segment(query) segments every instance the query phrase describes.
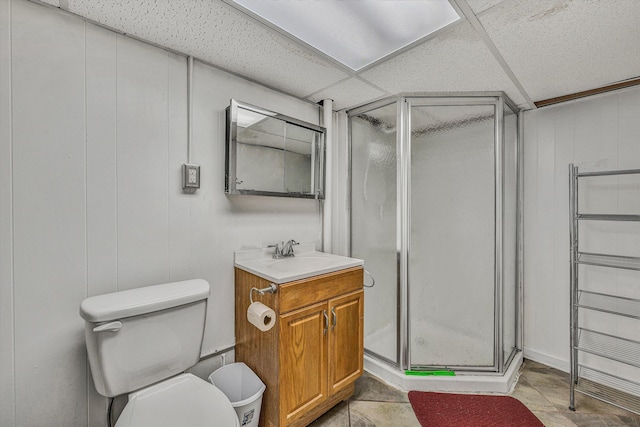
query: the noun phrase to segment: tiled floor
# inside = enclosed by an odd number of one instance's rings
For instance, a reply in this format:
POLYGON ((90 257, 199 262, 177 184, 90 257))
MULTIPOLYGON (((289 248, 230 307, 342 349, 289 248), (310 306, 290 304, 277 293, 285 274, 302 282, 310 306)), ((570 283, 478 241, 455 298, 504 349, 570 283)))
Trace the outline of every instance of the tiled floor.
MULTIPOLYGON (((512 396, 520 400, 548 427, 618 427, 627 426, 640 427, 640 416, 577 393, 575 412, 568 410, 568 374, 529 360, 525 360, 524 366, 512 396)), ((351 399, 338 405, 310 426, 314 427, 421 427, 414 415, 406 394, 387 385, 372 376, 366 374, 356 382, 356 392, 351 399)))

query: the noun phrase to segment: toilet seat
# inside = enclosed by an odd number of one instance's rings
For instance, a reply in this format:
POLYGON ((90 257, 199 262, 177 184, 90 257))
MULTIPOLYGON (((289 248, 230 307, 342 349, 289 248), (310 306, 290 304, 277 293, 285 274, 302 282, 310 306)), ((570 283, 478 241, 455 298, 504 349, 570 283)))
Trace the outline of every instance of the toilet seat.
POLYGON ((201 427, 239 427, 238 419, 235 411, 227 397, 217 388, 211 384, 191 374, 180 374, 180 375, 130 394, 128 402, 116 423, 116 427, 173 427, 178 426, 201 427))

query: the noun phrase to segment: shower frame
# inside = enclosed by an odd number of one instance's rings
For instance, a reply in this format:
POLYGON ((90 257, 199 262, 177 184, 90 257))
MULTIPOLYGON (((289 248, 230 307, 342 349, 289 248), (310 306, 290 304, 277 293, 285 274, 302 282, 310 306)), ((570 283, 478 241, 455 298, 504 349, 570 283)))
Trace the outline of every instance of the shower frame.
POLYGON ((397 340, 395 361, 364 348, 366 355, 402 371, 412 369, 410 342, 410 313, 409 300, 410 296, 411 188, 411 107, 416 106, 450 106, 495 105, 494 128, 494 243, 494 363, 492 367, 473 367, 455 368, 456 373, 463 374, 502 375, 516 355, 522 349, 523 331, 523 245, 522 241, 523 231, 522 209, 523 203, 522 150, 523 114, 503 92, 448 92, 444 93, 405 93, 379 100, 348 111, 348 166, 349 224, 348 247, 352 254, 352 139, 351 118, 357 115, 395 104, 397 109, 396 127, 397 179, 396 256, 398 305, 397 310, 397 340), (503 349, 503 322, 504 318, 502 297, 503 283, 503 200, 505 196, 503 185, 505 122, 504 110, 505 104, 517 115, 516 172, 516 205, 515 320, 515 346, 506 358, 503 349))

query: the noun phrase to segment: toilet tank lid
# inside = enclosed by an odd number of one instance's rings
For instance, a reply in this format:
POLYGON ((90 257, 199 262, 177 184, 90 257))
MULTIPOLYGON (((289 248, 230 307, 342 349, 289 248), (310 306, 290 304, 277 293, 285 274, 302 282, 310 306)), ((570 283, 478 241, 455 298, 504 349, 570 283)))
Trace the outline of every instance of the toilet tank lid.
POLYGON ((209 296, 210 288, 209 283, 202 278, 149 286, 87 298, 80 304, 80 316, 88 322, 99 322, 108 321, 140 315, 183 305, 205 299, 209 296))

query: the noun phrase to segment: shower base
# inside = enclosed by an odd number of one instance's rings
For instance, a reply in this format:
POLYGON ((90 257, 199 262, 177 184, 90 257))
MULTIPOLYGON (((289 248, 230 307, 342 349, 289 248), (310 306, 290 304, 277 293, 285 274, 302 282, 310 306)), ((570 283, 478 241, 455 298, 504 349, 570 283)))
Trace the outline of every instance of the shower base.
POLYGON ((509 367, 503 375, 492 373, 460 373, 456 372, 456 376, 408 376, 394 368, 365 354, 364 360, 364 367, 366 371, 379 378, 391 385, 404 390, 469 393, 493 393, 508 394, 516 384, 523 360, 522 352, 518 352, 512 360, 509 367))

